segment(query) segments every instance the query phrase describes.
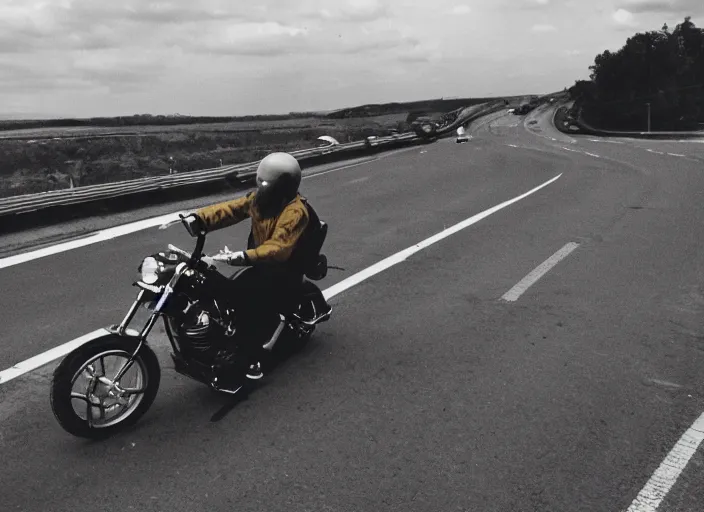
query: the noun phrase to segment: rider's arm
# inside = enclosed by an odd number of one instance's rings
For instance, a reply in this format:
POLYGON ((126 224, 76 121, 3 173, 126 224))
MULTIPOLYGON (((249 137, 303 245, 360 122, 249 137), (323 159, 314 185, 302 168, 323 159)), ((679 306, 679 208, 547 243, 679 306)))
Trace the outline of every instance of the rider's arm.
POLYGON ((246 196, 209 206, 198 210, 195 212, 205 226, 207 231, 212 231, 231 226, 240 222, 250 217, 250 193, 246 196))
POLYGON ((247 262, 251 264, 273 262, 284 262, 288 260, 295 246, 308 224, 309 218, 305 206, 301 205, 300 206, 287 208, 281 215, 271 237, 255 249, 245 251, 247 262))

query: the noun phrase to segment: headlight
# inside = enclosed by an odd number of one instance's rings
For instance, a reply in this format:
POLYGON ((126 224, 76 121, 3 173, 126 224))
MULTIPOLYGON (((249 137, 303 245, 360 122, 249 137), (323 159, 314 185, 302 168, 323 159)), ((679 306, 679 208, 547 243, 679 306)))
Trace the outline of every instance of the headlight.
POLYGON ((151 257, 147 257, 142 263, 141 267, 142 281, 148 284, 152 284, 156 283, 159 277, 157 271, 159 267, 158 263, 155 258, 151 257))

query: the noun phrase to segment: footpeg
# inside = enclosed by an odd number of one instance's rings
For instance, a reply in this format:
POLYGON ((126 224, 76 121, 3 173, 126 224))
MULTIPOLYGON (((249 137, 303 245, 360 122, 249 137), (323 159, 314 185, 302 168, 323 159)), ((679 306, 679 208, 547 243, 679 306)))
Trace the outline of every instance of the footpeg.
POLYGON ((312 327, 318 324, 326 321, 330 319, 332 311, 332 307, 328 306, 328 311, 321 315, 317 316, 311 320, 305 320, 298 315, 294 313, 292 316, 298 320, 301 323, 309 327, 312 327))
POLYGON ((218 377, 214 377, 211 382, 210 386, 215 390, 219 392, 221 392, 233 395, 237 394, 243 387, 243 385, 239 385, 236 389, 229 389, 222 387, 220 387, 218 381, 218 377))

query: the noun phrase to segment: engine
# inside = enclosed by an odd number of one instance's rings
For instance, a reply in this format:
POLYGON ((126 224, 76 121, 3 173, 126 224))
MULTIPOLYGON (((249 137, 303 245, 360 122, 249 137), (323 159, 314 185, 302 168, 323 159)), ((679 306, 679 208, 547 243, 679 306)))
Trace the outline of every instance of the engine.
POLYGON ((222 347, 221 341, 226 337, 226 332, 219 322, 212 318, 210 313, 197 305, 192 305, 181 315, 167 317, 168 324, 175 343, 185 353, 200 360, 208 360, 213 358, 222 347))

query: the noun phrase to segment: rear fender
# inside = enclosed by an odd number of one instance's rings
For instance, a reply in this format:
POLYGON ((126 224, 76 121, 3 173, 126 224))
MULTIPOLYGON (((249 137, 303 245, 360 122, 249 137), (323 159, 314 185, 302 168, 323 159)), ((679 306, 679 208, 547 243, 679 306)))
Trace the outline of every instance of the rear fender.
POLYGON ((301 295, 296 315, 299 319, 308 325, 315 325, 319 323, 327 321, 330 317, 332 310, 331 306, 327 303, 321 290, 312 282, 304 280, 301 290, 301 295))

